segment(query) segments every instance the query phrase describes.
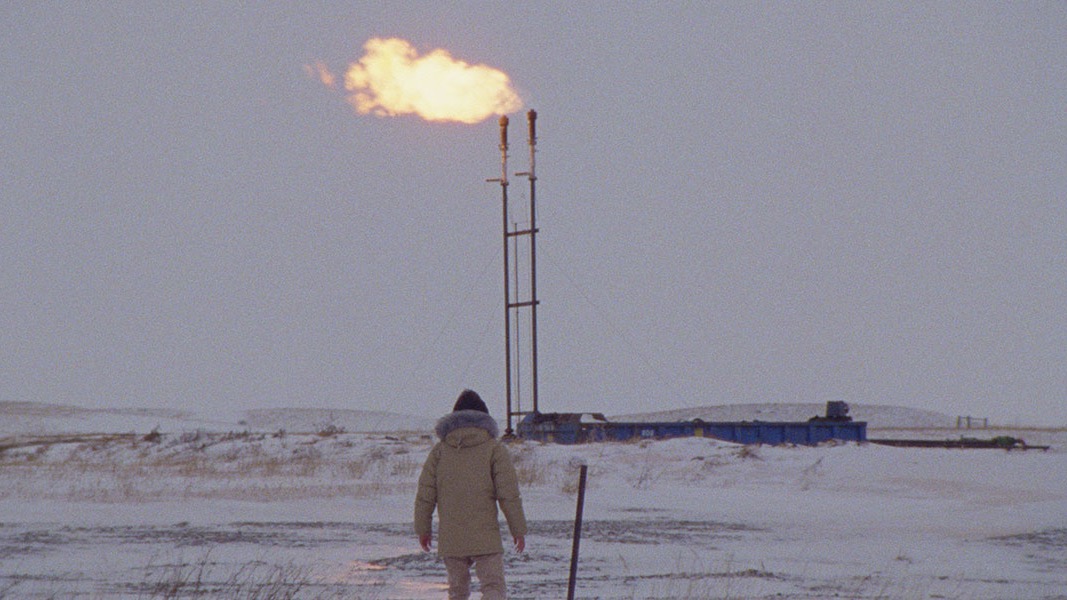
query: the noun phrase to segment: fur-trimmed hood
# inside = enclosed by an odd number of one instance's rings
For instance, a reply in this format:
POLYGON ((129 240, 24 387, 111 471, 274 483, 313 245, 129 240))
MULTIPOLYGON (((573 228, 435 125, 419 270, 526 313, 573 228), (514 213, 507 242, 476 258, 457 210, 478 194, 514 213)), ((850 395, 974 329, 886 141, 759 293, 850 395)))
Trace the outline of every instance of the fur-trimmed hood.
POLYGON ((460 410, 445 415, 438 420, 435 429, 437 435, 443 442, 451 432, 461 428, 472 427, 485 430, 491 439, 497 438, 499 431, 497 423, 489 414, 475 410, 460 410))

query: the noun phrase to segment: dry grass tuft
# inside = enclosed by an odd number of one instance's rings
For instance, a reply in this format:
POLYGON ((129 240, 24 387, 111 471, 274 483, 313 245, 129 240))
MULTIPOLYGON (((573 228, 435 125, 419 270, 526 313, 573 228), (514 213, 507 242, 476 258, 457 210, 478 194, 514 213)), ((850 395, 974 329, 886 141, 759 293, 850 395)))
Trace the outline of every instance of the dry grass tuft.
POLYGON ((5 481, 0 498, 54 499, 108 503, 192 499, 239 499, 257 501, 349 495, 357 497, 412 489, 422 462, 404 441, 387 437, 368 446, 350 439, 353 434, 321 429, 318 433, 301 435, 254 433, 246 430, 214 434, 199 430, 170 435, 156 431, 143 436, 88 437, 23 440, 19 443, 5 445, 0 456, 0 475, 5 481))
MULTIPOLYGON (((157 566, 151 564, 145 568, 145 580, 140 586, 138 598, 158 600, 175 600, 189 598, 207 598, 229 600, 328 600, 352 597, 348 586, 325 584, 315 577, 311 567, 288 564, 271 564, 261 561, 252 561, 220 577, 216 572, 216 564, 210 559, 210 552, 194 562, 179 561, 157 566)), ((360 596, 369 599, 375 596, 360 596)))

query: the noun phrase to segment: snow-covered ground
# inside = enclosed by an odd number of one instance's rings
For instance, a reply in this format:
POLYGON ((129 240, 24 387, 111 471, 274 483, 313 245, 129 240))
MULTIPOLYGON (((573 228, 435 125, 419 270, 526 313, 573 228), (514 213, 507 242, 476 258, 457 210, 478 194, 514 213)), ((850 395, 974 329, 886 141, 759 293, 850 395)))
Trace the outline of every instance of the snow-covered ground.
MULTIPOLYGON (((1066 599, 1067 580, 1067 434, 1062 430, 959 431, 940 429, 955 418, 886 407, 853 407, 853 415, 884 427, 892 437, 989 437, 1003 433, 1052 447, 1047 451, 916 449, 856 443, 813 447, 747 447, 703 438, 564 446, 522 442, 510 446, 520 475, 531 530, 526 554, 507 553, 509 583, 513 598, 562 598, 566 593, 579 463, 590 467, 577 589, 578 598, 632 599, 659 598, 1066 599)), ((206 591, 206 597, 273 597, 406 599, 443 598, 443 566, 418 548, 410 527, 415 481, 431 440, 432 419, 351 411, 257 411, 206 418, 172 411, 95 411, 45 405, 0 403, 0 598, 161 598, 206 591)), ((669 418, 784 420, 792 411, 807 419, 812 406, 709 407, 691 416, 670 412, 669 418)), ((873 428, 869 437, 891 437, 873 428)))

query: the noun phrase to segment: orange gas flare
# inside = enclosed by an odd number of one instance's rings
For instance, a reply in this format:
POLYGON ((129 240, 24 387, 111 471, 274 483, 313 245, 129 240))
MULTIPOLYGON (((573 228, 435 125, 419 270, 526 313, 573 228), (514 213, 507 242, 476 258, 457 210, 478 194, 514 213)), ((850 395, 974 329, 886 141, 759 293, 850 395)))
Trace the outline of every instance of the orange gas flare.
POLYGON ((465 123, 477 123, 492 116, 513 112, 522 108, 522 101, 512 87, 508 76, 501 71, 482 64, 472 65, 452 57, 448 51, 438 48, 421 57, 408 41, 396 38, 372 38, 364 44, 365 55, 357 62, 350 65, 344 77, 344 85, 348 93, 347 99, 360 114, 374 114, 380 116, 417 115, 429 121, 453 121, 465 123))
POLYGON ((331 89, 336 89, 336 78, 334 75, 323 62, 319 61, 312 65, 305 65, 304 68, 306 73, 311 77, 320 80, 322 84, 331 89))

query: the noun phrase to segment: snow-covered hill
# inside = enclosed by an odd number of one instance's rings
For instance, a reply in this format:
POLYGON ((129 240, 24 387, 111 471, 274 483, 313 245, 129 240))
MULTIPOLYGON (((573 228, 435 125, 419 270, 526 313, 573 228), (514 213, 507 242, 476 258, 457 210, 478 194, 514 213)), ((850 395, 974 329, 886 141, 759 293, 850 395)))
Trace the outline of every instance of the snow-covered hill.
POLYGON ((147 433, 153 430, 174 433, 200 430, 218 432, 238 431, 275 432, 282 430, 294 432, 344 431, 355 432, 432 431, 434 419, 394 413, 345 409, 291 408, 279 409, 227 410, 224 406, 209 416, 179 410, 136 408, 94 409, 75 406, 27 402, 0 402, 0 437, 16 435, 56 435, 102 433, 147 433))
POLYGON ((312 409, 286 408, 284 409, 256 409, 245 412, 241 424, 255 431, 275 431, 279 429, 310 432, 338 429, 350 432, 384 432, 431 431, 436 419, 387 412, 346 409, 312 409))
POLYGON ((76 406, 29 402, 0 402, 0 436, 11 435, 50 435, 84 433, 148 432, 155 428, 166 429, 173 431, 200 427, 208 424, 192 414, 178 410, 156 409, 91 409, 76 406))
MULTIPOLYGON (((437 418, 390 412, 321 408, 289 408, 230 410, 223 407, 209 415, 174 409, 127 408, 95 409, 66 405, 25 402, 0 402, 0 436, 21 435, 54 435, 78 433, 146 433, 150 431, 177 432, 200 430, 220 432, 235 431, 272 432, 317 432, 327 430, 367 433, 378 432, 431 432, 437 418)), ((612 415, 611 421, 684 421, 698 418, 708 421, 802 421, 825 414, 825 404, 807 403, 761 403, 696 407, 637 414, 612 415)), ((956 418, 936 411, 884 405, 850 404, 850 414, 855 420, 868 422, 868 430, 887 429, 939 429, 956 427, 956 418)))

